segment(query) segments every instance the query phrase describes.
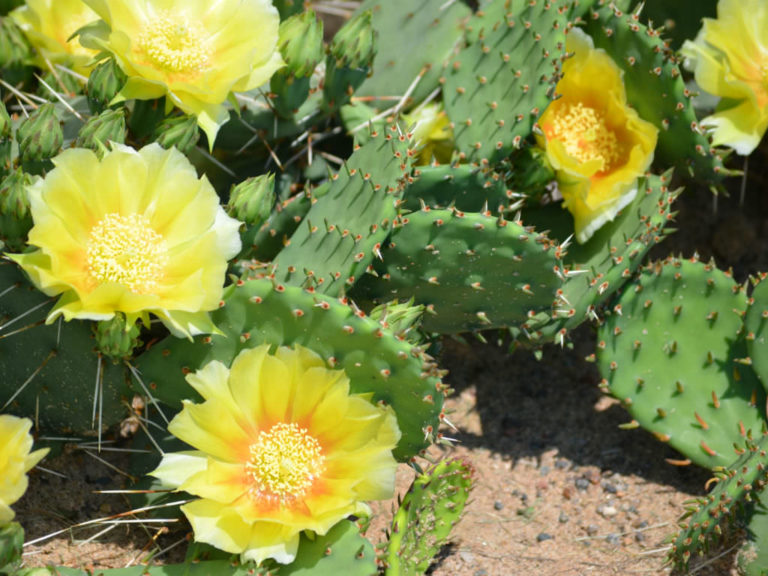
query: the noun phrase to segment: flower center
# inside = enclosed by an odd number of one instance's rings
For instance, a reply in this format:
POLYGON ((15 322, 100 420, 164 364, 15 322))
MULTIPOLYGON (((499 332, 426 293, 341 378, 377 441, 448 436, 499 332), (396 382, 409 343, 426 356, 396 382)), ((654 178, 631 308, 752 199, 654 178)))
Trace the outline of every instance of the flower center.
POLYGON ((207 44, 208 36, 204 28, 197 22, 191 22, 181 15, 175 15, 165 11, 157 15, 140 34, 138 40, 138 46, 152 64, 159 68, 168 72, 179 73, 199 72, 208 66, 208 59, 207 44))
POLYGON ((318 441, 295 423, 278 423, 268 431, 260 433, 257 442, 250 446, 250 459, 246 464, 247 473, 253 482, 251 494, 258 499, 276 500, 284 504, 304 495, 319 475, 323 472, 325 459, 318 441))
POLYGON ((126 216, 116 213, 110 213, 98 222, 91 230, 87 248, 87 263, 90 276, 97 283, 115 282, 129 287, 132 292, 139 294, 152 292, 168 262, 167 247, 163 238, 151 228, 146 216, 134 213, 126 216))
POLYGON ((597 159, 601 161, 600 172, 606 172, 621 155, 620 147, 616 134, 606 126, 604 115, 592 108, 585 106, 581 103, 566 105, 564 110, 558 111, 547 131, 547 138, 556 139, 563 143, 568 155, 583 163, 597 159))

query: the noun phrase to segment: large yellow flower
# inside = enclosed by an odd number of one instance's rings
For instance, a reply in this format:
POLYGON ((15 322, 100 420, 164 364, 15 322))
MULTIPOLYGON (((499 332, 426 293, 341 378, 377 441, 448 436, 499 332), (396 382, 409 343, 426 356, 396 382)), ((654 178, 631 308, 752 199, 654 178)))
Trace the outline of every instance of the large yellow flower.
POLYGON ((368 396, 350 395, 348 379, 343 371, 327 369, 319 356, 304 348, 280 348, 271 356, 268 345, 242 351, 234 360, 230 369, 215 360, 186 378, 205 400, 201 405, 186 401, 181 412, 171 421, 168 431, 199 450, 167 454, 153 474, 168 485, 201 497, 181 507, 193 527, 195 539, 258 562, 270 557, 286 564, 294 559, 302 530, 323 534, 343 518, 369 512, 364 501, 389 498, 393 494, 396 463, 391 453, 400 436, 393 410, 370 404, 368 396))
POLYGON ((48 323, 59 317, 107 320, 122 311, 131 322, 152 312, 177 336, 215 331, 208 314, 221 301, 227 261, 240 251, 239 222, 226 215, 213 188, 204 176, 199 179, 194 168, 183 154, 175 149, 165 150, 155 143, 136 151, 129 147, 114 144, 101 161, 92 150, 70 148, 54 159, 55 169, 28 189, 34 225, 29 234, 29 244, 38 247, 37 251, 9 256, 24 268, 36 286, 46 294, 61 297, 48 315, 48 323))
MULTIPOLYGON (((79 28, 99 19, 98 15, 81 0, 27 0, 24 5, 11 12, 10 16, 25 33, 31 44, 40 52, 41 56, 53 62, 72 67, 76 72, 88 75, 88 65, 93 59, 97 52, 82 46, 78 38, 69 39, 79 28)), ((45 63, 41 61, 41 66, 45 63)))
POLYGON ((722 98, 715 113, 701 121, 702 126, 712 129, 714 145, 726 145, 743 155, 748 155, 757 147, 768 126, 768 4, 763 0, 719 0, 716 19, 704 18, 702 28, 694 42, 686 41, 681 51, 694 66, 695 78, 701 89, 722 98))
POLYGON ((543 135, 538 136, 539 144, 546 148, 547 156, 556 172, 559 188, 564 200, 563 206, 573 214, 576 240, 584 243, 605 223, 612 220, 621 209, 632 201, 637 192, 636 179, 643 174, 652 162, 658 131, 653 125, 639 117, 635 110, 628 106, 621 71, 604 50, 594 49, 591 39, 578 29, 569 32, 566 48, 575 54, 563 65, 563 76, 555 89, 562 97, 549 104, 539 121, 543 135))
POLYGON ((19 500, 26 490, 28 485, 28 479, 26 473, 32 468, 48 453, 49 449, 45 448, 31 452, 33 440, 29 432, 33 423, 28 419, 20 418, 5 414, 0 416, 0 526, 7 524, 15 517, 10 505, 19 500))
POLYGON ((184 112, 195 115, 201 128, 205 131, 212 146, 219 128, 228 118, 225 102, 231 93, 254 89, 268 81, 275 71, 284 64, 278 49, 279 13, 269 0, 221 0, 214 2, 199 0, 83 0, 99 14, 106 24, 106 28, 87 32, 87 42, 112 54, 129 79, 120 94, 127 99, 154 99, 165 95, 184 112))

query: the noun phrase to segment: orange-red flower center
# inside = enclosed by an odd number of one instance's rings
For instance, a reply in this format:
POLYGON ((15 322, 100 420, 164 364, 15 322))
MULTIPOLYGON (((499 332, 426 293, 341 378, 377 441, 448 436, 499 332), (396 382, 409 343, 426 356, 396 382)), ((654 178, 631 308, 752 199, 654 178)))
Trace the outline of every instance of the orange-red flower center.
POLYGON ((114 282, 126 286, 134 293, 143 294, 152 292, 156 287, 168 262, 167 247, 162 236, 153 230, 147 217, 141 214, 122 215, 118 213, 106 214, 91 230, 87 246, 87 263, 89 276, 95 284, 114 282))
POLYGON ((323 472, 325 459, 320 442, 296 423, 278 423, 268 430, 260 433, 256 442, 250 446, 250 458, 246 465, 246 471, 252 483, 250 495, 259 500, 265 499, 286 504, 305 495, 315 481, 323 472))
POLYGON ((600 172, 608 171, 620 158, 621 151, 617 136, 606 124, 604 114, 579 102, 574 104, 567 104, 558 108, 551 121, 545 129, 548 140, 556 139, 562 142, 568 155, 582 163, 597 160, 601 162, 600 172))

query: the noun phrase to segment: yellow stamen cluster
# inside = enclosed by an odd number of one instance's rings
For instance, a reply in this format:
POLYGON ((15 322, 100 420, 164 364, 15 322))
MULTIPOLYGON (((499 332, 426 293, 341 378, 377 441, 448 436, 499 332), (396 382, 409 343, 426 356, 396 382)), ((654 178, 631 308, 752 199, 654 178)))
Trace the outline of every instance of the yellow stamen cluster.
POLYGON ((560 140, 565 147, 567 154, 581 162, 587 162, 597 159, 602 162, 601 172, 608 171, 611 167, 621 156, 620 146, 616 134, 606 126, 604 115, 592 108, 579 103, 566 106, 553 117, 548 138, 560 140))
POLYGON ((87 247, 87 257, 88 271, 91 278, 97 284, 113 282, 127 286, 133 293, 142 294, 151 292, 162 278, 163 271, 168 262, 167 247, 163 237, 153 230, 146 216, 134 213, 126 216, 116 213, 110 213, 98 222, 91 230, 87 247))
POLYGON ((166 13, 159 13, 139 35, 138 46, 152 64, 158 68, 173 73, 190 73, 199 72, 206 68, 209 62, 208 45, 208 35, 203 27, 198 22, 191 22, 183 16, 166 13))
POLYGON ((286 503, 303 496, 312 485, 314 481, 323 471, 325 458, 318 441, 296 423, 278 423, 265 432, 261 432, 256 443, 250 446, 250 459, 246 464, 246 470, 253 483, 251 494, 258 499, 275 499, 282 503, 286 503))

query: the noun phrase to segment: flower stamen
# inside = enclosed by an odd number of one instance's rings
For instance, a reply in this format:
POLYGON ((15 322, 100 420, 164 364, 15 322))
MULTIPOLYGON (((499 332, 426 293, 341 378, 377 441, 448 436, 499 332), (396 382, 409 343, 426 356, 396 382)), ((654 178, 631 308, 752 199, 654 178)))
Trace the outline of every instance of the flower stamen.
POLYGON ((163 237, 151 228, 148 218, 144 215, 135 213, 125 216, 118 213, 109 213, 91 229, 87 249, 87 262, 89 275, 96 284, 112 282, 124 285, 137 294, 151 293, 156 287, 168 262, 167 247, 163 237))
POLYGON ((138 48, 154 66, 167 72, 184 74, 200 72, 208 67, 209 57, 207 43, 208 35, 203 27, 199 23, 190 21, 185 16, 173 15, 167 11, 157 15, 138 36, 138 48))
POLYGON ((303 496, 323 472, 325 459, 320 443, 304 429, 295 423, 278 423, 265 432, 261 432, 256 443, 250 446, 250 459, 246 464, 246 471, 252 482, 251 494, 254 498, 275 501, 285 504, 303 496))
POLYGON ((569 104, 558 111, 546 129, 548 139, 555 139, 561 141, 565 147, 567 154, 582 163, 595 160, 601 160, 601 167, 600 172, 606 172, 621 156, 621 151, 617 135, 606 124, 604 115, 593 108, 584 105, 580 102, 573 104, 569 104))

